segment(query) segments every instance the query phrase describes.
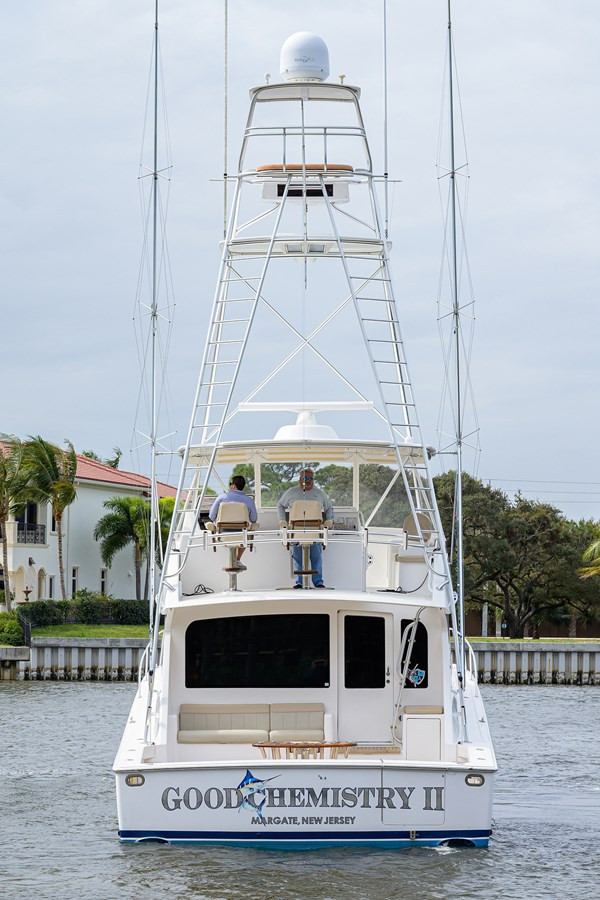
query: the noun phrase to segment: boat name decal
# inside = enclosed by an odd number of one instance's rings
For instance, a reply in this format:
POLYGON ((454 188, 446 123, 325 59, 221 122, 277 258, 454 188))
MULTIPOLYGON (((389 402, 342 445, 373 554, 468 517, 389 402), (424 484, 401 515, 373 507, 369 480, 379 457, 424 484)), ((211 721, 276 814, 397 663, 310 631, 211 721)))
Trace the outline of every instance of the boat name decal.
POLYGON ((209 787, 203 790, 192 785, 183 790, 179 787, 169 786, 164 789, 161 800, 163 808, 169 812, 184 809, 193 811, 203 807, 209 810, 224 809, 245 809, 253 814, 253 822, 267 825, 266 809, 337 809, 341 808, 388 809, 435 811, 444 811, 444 786, 423 786, 417 791, 415 786, 392 787, 324 787, 320 788, 302 787, 267 786, 269 782, 281 776, 273 776, 267 779, 259 779, 248 770, 237 788, 209 787))

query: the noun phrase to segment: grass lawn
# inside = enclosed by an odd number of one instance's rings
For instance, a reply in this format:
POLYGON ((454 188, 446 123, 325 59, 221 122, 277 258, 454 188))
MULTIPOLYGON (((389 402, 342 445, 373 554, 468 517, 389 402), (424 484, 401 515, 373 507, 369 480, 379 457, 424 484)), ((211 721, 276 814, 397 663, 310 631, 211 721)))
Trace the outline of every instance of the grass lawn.
POLYGON ((64 624, 62 625, 36 627, 32 629, 32 637, 83 638, 135 638, 148 639, 148 626, 144 625, 96 625, 74 624, 64 624))

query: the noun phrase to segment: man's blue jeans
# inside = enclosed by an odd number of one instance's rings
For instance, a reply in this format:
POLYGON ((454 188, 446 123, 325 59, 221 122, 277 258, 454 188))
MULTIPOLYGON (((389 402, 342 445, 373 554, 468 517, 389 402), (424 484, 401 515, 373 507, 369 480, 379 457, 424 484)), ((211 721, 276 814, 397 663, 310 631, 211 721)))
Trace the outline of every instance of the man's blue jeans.
MULTIPOLYGON (((316 574, 312 576, 314 587, 324 583, 322 573, 322 545, 319 541, 310 545, 310 568, 316 570, 316 574)), ((298 544, 293 546, 292 553, 294 564, 294 569, 299 570, 303 568, 302 561, 302 546, 298 544)), ((302 576, 297 576, 296 583, 302 585, 302 576)))

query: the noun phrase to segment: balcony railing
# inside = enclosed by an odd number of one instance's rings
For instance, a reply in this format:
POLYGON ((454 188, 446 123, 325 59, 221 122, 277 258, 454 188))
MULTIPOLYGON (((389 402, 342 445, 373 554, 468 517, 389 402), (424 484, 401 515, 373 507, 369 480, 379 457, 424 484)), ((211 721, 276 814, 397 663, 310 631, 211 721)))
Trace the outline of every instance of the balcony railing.
POLYGON ((36 525, 25 523, 17 523, 17 544, 46 544, 46 526, 37 524, 36 525))

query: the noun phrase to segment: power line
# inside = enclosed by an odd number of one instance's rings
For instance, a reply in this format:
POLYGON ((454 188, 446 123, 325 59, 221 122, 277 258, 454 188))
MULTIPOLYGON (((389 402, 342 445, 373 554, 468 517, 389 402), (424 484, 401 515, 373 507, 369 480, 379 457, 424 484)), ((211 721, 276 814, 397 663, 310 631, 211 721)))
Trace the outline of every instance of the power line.
POLYGON ((482 477, 481 480, 486 481, 518 483, 541 484, 560 484, 567 485, 571 484, 576 485, 589 485, 600 486, 600 482, 577 481, 555 480, 547 479, 549 480, 531 479, 519 479, 515 478, 511 479, 505 478, 486 478, 482 477))
MULTIPOLYGON (((569 500, 565 499, 555 501, 561 505, 569 503, 575 503, 580 505, 584 502, 580 500, 569 500)), ((587 500, 585 504, 600 504, 600 500, 587 500)))
MULTIPOLYGON (((551 490, 541 489, 539 493, 550 494, 565 494, 586 496, 590 496, 596 494, 600 494, 600 492, 596 491, 589 492, 587 491, 578 491, 566 490, 562 491, 558 490, 551 490)), ((534 492, 537 490, 534 488, 529 489, 525 488, 524 491, 529 492, 534 492)))

